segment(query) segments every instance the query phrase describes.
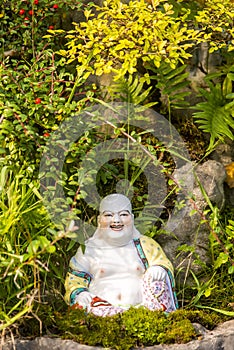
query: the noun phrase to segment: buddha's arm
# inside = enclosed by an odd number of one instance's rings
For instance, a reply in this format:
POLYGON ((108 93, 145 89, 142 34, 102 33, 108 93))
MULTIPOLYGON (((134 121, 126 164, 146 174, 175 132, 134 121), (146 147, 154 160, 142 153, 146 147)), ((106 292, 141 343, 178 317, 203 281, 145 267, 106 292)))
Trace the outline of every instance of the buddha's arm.
POLYGON ((76 297, 82 292, 87 291, 89 291, 89 285, 91 280, 91 276, 85 272, 81 271, 70 270, 67 274, 66 276, 65 283, 65 288, 66 292, 64 297, 66 302, 72 306, 75 302, 76 297))
POLYGON ((92 278, 91 274, 87 271, 89 271, 89 266, 88 262, 85 257, 81 251, 82 250, 78 250, 77 254, 71 259, 70 263, 70 267, 69 271, 66 276, 65 283, 65 294, 64 298, 67 304, 72 305, 75 303, 75 300, 77 296, 81 293, 85 291, 89 291, 89 286, 92 279, 92 278))

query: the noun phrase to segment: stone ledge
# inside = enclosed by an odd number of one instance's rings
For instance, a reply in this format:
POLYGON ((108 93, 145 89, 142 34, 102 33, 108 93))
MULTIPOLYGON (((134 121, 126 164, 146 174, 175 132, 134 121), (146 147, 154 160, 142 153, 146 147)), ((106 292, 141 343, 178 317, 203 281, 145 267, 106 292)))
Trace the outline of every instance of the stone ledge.
MULTIPOLYGON (((195 325, 195 328, 199 330, 201 334, 202 332, 201 340, 195 340, 185 344, 161 345, 157 345, 143 348, 146 350, 234 350, 234 320, 230 320, 222 324, 217 327, 212 331, 208 331, 199 325, 195 325)), ((83 345, 77 343, 71 340, 63 340, 58 338, 40 337, 33 340, 16 340, 14 344, 10 343, 4 343, 0 350, 97 350, 104 349, 103 347, 99 347, 83 345)))

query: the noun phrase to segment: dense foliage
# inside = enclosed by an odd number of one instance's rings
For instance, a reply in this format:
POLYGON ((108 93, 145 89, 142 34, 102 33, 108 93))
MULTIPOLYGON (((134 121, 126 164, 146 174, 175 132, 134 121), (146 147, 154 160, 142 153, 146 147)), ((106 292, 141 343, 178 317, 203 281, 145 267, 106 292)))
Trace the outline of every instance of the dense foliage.
MULTIPOLYGON (((169 151, 151 132, 144 113, 149 107, 161 113, 181 130, 180 118, 176 117, 175 110, 189 107, 188 98, 191 93, 202 101, 193 106, 195 120, 203 131, 209 135, 209 143, 197 152, 198 147, 190 141, 195 161, 199 161, 220 142, 225 142, 226 137, 233 141, 234 70, 233 65, 234 35, 233 30, 234 4, 232 0, 184 1, 165 0, 149 1, 105 1, 102 7, 95 7, 91 2, 34 0, 16 1, 3 1, 0 9, 0 200, 0 329, 3 333, 17 326, 24 335, 25 320, 30 317, 36 325, 35 334, 54 326, 53 310, 62 309, 64 318, 63 284, 69 258, 78 246, 67 237, 74 237, 74 225, 52 220, 43 201, 40 180, 45 178, 45 190, 52 191, 60 185, 66 194, 64 204, 72 209, 75 218, 94 224, 95 208, 87 204, 88 193, 82 186, 89 187, 94 182, 92 173, 87 176, 84 167, 97 162, 98 145, 106 143, 111 154, 119 141, 135 142, 143 153, 141 164, 136 158, 122 160, 117 157, 108 158, 105 151, 95 182, 101 195, 114 191, 117 183, 122 184, 120 190, 125 193, 132 192, 137 215, 147 203, 147 182, 143 172, 149 161, 159 164, 167 180, 166 209, 157 222, 151 236, 166 218, 179 190, 171 175, 175 165, 169 151), (206 72, 203 87, 194 89, 190 81, 189 70, 193 53, 204 43, 208 44, 208 53, 217 52, 223 57, 222 65, 213 73, 206 72), (111 118, 96 113, 96 106, 102 105, 110 115, 114 111, 112 101, 132 105, 139 120, 146 124, 145 128, 127 123, 113 123, 111 118), (58 142, 63 151, 64 161, 61 178, 55 178, 59 157, 56 151, 50 159, 45 158, 54 142, 58 142), (73 135, 71 130, 64 128, 70 120, 76 120, 80 133, 78 138, 67 144, 65 139, 66 131, 73 135), (46 175, 41 171, 42 156, 49 171, 46 175), (43 307, 49 305, 51 314, 43 312, 43 307), (57 183, 50 182, 54 177, 57 183)), ((233 238, 234 234, 233 209, 227 208, 221 214, 203 194, 207 201, 207 211, 201 214, 201 220, 206 221, 210 229, 210 250, 212 265, 206 268, 201 276, 193 276, 194 284, 179 293, 186 307, 210 308, 233 318, 233 284, 228 277, 234 274, 233 238)), ((93 324, 84 319, 84 315, 72 314, 68 317, 75 317, 79 329, 77 341, 98 345, 99 340, 89 333, 91 325, 95 329, 110 327, 110 338, 104 337, 103 346, 115 346, 112 329, 124 330, 123 346, 150 345, 162 342, 188 341, 195 336, 190 321, 186 319, 186 333, 173 315, 166 319, 165 315, 161 315, 161 323, 148 311, 142 309, 142 315, 130 312, 111 320, 92 320, 93 324), (143 321, 148 318, 154 324, 158 334, 152 334, 143 321), (164 333, 169 321, 177 325, 164 333), (173 333, 179 327, 181 334, 173 333)), ((57 314, 56 329, 64 330, 68 326, 57 314)), ((193 125, 189 132, 198 130, 189 117, 185 115, 185 125, 193 125)), ((55 204, 50 208, 63 218, 63 211, 55 204)), ((200 317, 195 312, 193 322, 200 317)))

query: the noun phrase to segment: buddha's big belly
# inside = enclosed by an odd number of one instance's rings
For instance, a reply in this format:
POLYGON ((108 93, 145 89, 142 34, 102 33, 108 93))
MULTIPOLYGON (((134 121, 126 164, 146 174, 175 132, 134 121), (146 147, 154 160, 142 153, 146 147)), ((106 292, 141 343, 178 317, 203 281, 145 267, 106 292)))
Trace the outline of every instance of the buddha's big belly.
POLYGON ((138 256, 135 246, 131 243, 123 247, 116 247, 112 249, 96 249, 90 250, 90 254, 92 257, 90 260, 90 268, 89 270, 92 275, 92 281, 89 287, 90 292, 99 297, 106 300, 116 306, 125 306, 127 307, 138 304, 142 302, 142 278, 145 270, 143 265, 138 256))
POLYGON ((95 279, 95 282, 91 283, 90 288, 90 292, 99 297, 108 301, 113 305, 118 306, 128 307, 131 305, 141 304, 142 300, 142 278, 138 275, 132 275, 126 274, 117 274, 113 276, 100 277, 95 279))

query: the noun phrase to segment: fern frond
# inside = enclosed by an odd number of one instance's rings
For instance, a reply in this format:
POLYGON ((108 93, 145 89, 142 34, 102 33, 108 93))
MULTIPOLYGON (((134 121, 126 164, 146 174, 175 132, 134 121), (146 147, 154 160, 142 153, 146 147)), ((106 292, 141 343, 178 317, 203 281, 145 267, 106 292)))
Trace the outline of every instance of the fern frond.
POLYGON ((234 84, 234 64, 222 67, 219 72, 208 74, 205 78, 208 88, 199 90, 201 95, 205 101, 197 104, 193 107, 197 112, 193 113, 196 123, 200 124, 199 128, 210 134, 210 142, 208 150, 211 150, 216 141, 223 141, 225 136, 234 141, 234 94, 233 90, 234 84), (212 79, 221 79, 222 83, 214 83, 212 79))
MULTIPOLYGON (((196 118, 197 118, 196 122, 200 124, 199 128, 208 133, 215 139, 220 139, 218 138, 226 136, 229 138, 233 140, 234 138, 233 132, 229 129, 234 127, 234 121, 232 117, 225 111, 224 107, 221 107, 212 112, 212 114, 205 112, 196 113, 196 118)), ((210 147, 212 146, 214 145, 210 145, 210 147)))
POLYGON ((191 92, 183 90, 189 85, 188 76, 188 72, 185 71, 186 65, 180 66, 173 70, 168 64, 164 63, 158 68, 153 68, 152 71, 157 74, 150 76, 150 80, 156 80, 156 88, 160 89, 161 95, 161 100, 166 102, 164 106, 170 113, 170 108, 184 108, 189 105, 187 101, 185 101, 185 97, 189 96, 191 92))
POLYGON ((130 103, 136 106, 145 105, 141 107, 144 109, 149 108, 157 103, 158 102, 145 103, 149 96, 152 89, 152 86, 148 87, 150 88, 145 89, 144 84, 137 75, 129 75, 128 78, 124 77, 120 79, 113 84, 109 90, 109 93, 114 96, 118 95, 117 96, 117 98, 121 99, 122 101, 130 103))

